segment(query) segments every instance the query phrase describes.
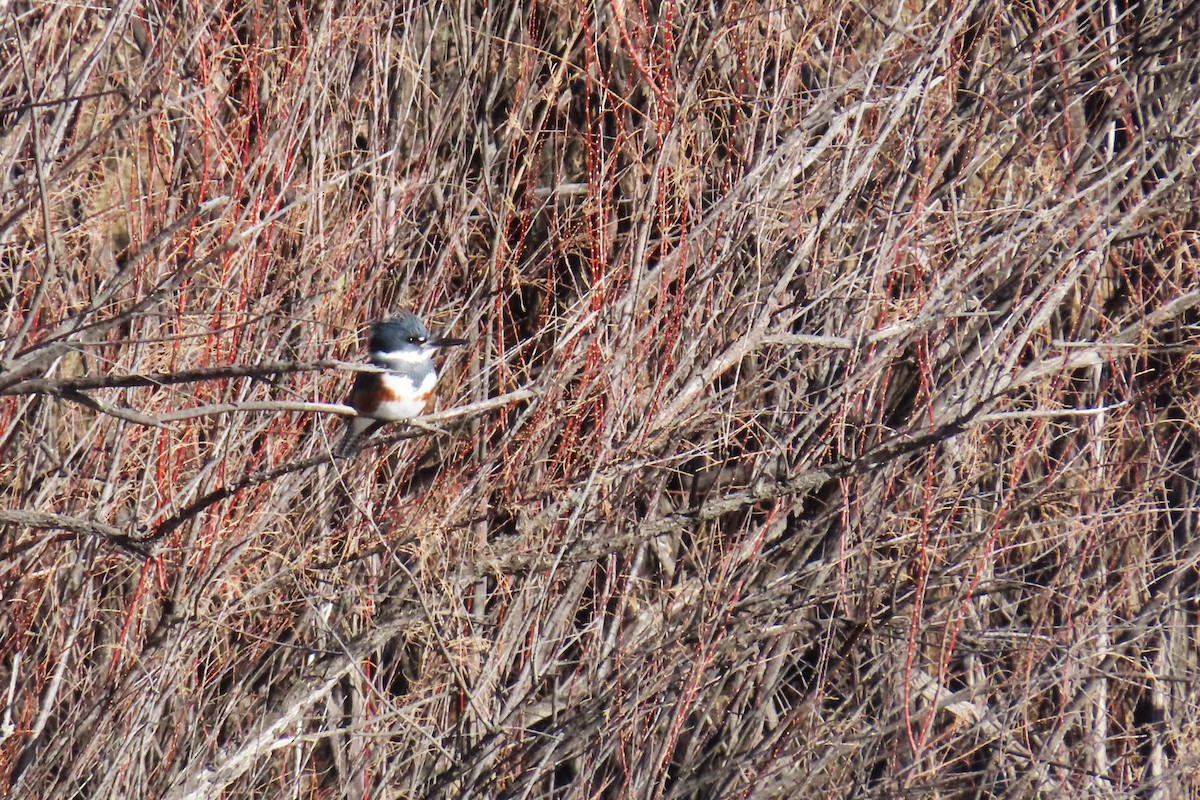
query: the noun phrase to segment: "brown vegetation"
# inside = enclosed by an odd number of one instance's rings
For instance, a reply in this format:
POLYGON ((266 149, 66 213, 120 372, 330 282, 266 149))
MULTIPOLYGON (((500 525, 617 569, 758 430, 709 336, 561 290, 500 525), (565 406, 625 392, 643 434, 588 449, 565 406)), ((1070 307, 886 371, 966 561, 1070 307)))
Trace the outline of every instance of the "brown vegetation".
POLYGON ((4 4, 0 32, 0 788, 26 798, 512 798, 1177 797, 1200 791, 1196 335, 1200 317, 1200 57, 1197 3, 908 3, 490 2, 74 3, 4 4), (432 425, 392 429, 354 459, 330 460, 342 421, 314 406, 344 399, 366 322, 406 307, 472 343, 447 357, 432 425))

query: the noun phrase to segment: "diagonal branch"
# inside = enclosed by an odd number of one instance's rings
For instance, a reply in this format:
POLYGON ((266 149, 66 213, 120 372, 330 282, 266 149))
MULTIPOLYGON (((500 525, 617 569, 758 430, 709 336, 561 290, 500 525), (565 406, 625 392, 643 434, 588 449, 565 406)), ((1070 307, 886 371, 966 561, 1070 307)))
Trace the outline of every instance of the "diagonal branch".
POLYGON ((345 644, 341 652, 327 654, 317 659, 283 696, 262 711, 259 722, 248 736, 240 739, 225 752, 216 754, 209 766, 203 762, 197 762, 198 769, 183 775, 172 791, 166 795, 167 800, 201 800, 222 796, 226 788, 255 765, 266 754, 294 744, 298 738, 308 734, 302 729, 290 734, 288 730, 297 727, 307 710, 326 697, 343 678, 357 670, 359 664, 405 631, 422 623, 421 613, 405 609, 385 608, 368 629, 345 644))

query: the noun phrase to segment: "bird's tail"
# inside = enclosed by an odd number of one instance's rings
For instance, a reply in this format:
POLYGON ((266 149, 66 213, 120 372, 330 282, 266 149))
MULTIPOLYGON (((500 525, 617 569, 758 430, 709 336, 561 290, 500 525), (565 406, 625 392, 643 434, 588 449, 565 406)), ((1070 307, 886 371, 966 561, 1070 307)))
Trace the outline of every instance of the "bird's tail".
POLYGON ((361 416, 347 418, 345 432, 341 441, 335 449, 334 455, 339 458, 344 458, 355 454, 361 445, 362 440, 376 431, 383 424, 377 420, 361 416))

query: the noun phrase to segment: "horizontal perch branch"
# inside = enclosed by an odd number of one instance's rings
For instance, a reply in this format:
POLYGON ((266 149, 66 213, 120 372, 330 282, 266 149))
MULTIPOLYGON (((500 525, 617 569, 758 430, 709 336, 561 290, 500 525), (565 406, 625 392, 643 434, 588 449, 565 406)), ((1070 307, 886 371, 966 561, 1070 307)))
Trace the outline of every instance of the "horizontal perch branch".
POLYGON ((25 509, 0 509, 0 525, 12 525, 30 529, 59 530, 81 536, 98 536, 123 548, 143 558, 146 554, 140 546, 138 540, 120 529, 98 521, 64 515, 25 509))
MULTIPOLYGON (((359 415, 355 409, 348 405, 292 401, 245 401, 243 402, 211 404, 169 413, 158 417, 158 421, 166 423, 206 416, 243 412, 268 411, 292 411, 314 413, 324 413, 351 417, 359 415)), ((490 399, 413 418, 409 424, 430 424, 480 412, 529 399, 538 395, 536 391, 529 389, 521 389, 490 399)))
POLYGON ((23 380, 0 390, 0 395, 61 394, 72 391, 86 391, 108 388, 131 388, 164 386, 241 377, 255 377, 332 369, 345 369, 358 370, 365 366, 332 360, 321 360, 308 362, 273 362, 243 365, 223 365, 209 368, 144 374, 103 374, 61 379, 40 378, 23 380))

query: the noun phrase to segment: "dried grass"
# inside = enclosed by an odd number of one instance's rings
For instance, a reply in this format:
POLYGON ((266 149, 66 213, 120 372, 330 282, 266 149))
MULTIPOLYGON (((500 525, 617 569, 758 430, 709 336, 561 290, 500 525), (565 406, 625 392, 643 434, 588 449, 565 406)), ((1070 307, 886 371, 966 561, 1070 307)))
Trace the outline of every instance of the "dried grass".
POLYGON ((0 783, 14 797, 639 797, 1181 797, 1197 791, 1197 367, 1200 93, 1197 5, 1074 3, 1043 9, 1002 2, 743 4, 353 2, 306 4, 9 4, 0 21, 0 645, 0 783), (339 402, 349 383, 326 359, 359 359, 364 322, 410 307, 473 344, 447 358, 439 404, 444 410, 528 388, 537 395, 443 423, 446 432, 394 431, 354 460, 329 461, 340 421, 323 413, 243 411, 147 425, 201 404, 339 402))

